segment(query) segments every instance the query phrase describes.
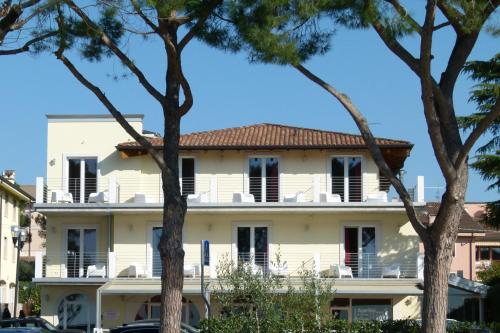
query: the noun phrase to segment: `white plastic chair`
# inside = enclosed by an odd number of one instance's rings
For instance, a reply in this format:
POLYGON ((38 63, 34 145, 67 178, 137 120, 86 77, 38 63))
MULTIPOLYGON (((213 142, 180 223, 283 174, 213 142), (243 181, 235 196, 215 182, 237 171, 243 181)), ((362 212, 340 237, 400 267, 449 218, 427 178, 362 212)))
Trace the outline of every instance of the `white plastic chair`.
POLYGON ((134 202, 137 203, 154 203, 154 201, 149 198, 143 193, 135 193, 134 198, 134 202))
POLYGON ((183 269, 183 273, 185 277, 196 278, 194 277, 200 276, 200 266, 196 264, 186 264, 183 269))
POLYGON ((385 266, 382 269, 381 278, 397 278, 399 279, 401 275, 400 266, 399 264, 391 264, 393 265, 385 266))
POLYGON ((139 278, 140 277, 148 277, 148 273, 144 266, 138 263, 131 263, 128 270, 128 276, 131 277, 139 278))
POLYGON ((90 264, 87 268, 86 278, 93 277, 100 277, 105 278, 106 276, 106 265, 101 263, 97 263, 99 264, 91 265, 90 264))
POLYGON ((383 191, 376 191, 378 192, 368 194, 367 197, 366 201, 369 202, 388 202, 388 199, 387 192, 383 191))
POLYGON ((88 202, 91 203, 104 203, 109 202, 109 196, 107 191, 105 191, 101 192, 91 193, 89 196, 88 202))
POLYGON ((255 203, 255 199, 253 195, 239 192, 235 193, 233 193, 233 196, 232 201, 235 203, 255 203))
POLYGON ((269 271, 272 275, 284 277, 289 275, 288 266, 287 261, 285 261, 279 265, 273 264, 269 267, 269 271))
POLYGON ((54 190, 56 191, 52 191, 51 199, 51 203, 74 203, 72 193, 65 192, 61 190, 54 190))
POLYGON ((353 278, 353 275, 351 267, 345 265, 333 264, 335 265, 331 265, 331 270, 332 272, 334 277, 339 277, 337 278, 341 279, 345 277, 349 278, 353 278))
POLYGON ((207 203, 209 202, 209 198, 207 193, 205 192, 200 192, 202 193, 194 194, 188 194, 187 198, 187 202, 190 203, 207 203))
POLYGON ((320 195, 320 202, 333 203, 338 203, 342 202, 341 197, 339 194, 334 194, 326 192, 321 192, 320 195))
POLYGON ((298 192, 292 195, 285 195, 283 199, 283 202, 306 202, 304 192, 298 192))

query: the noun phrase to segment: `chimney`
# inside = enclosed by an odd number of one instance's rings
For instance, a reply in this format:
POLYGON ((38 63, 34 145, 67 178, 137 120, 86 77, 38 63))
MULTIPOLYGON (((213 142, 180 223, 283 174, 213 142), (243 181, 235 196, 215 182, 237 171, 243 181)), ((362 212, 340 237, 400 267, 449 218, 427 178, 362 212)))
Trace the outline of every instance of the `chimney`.
POLYGON ((4 170, 3 175, 3 177, 10 181, 11 183, 15 183, 15 170, 4 170))

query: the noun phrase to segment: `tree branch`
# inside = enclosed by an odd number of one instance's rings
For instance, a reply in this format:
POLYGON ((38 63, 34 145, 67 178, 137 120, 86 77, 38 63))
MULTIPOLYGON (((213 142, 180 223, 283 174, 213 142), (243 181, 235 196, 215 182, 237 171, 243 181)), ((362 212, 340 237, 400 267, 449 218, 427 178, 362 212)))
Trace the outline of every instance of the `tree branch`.
POLYGON ((198 30, 202 28, 206 21, 210 16, 217 5, 218 5, 223 1, 219 0, 212 0, 210 5, 205 11, 203 14, 191 28, 181 40, 178 45, 179 52, 181 52, 185 46, 189 43, 196 34, 198 30))
POLYGON ((37 37, 32 39, 27 42, 21 47, 16 49, 6 50, 0 50, 0 56, 5 55, 13 55, 29 51, 30 46, 47 38, 57 35, 57 31, 53 31, 46 34, 37 37))
POLYGON ((449 6, 447 2, 442 0, 438 0, 437 5, 440 10, 452 26, 457 33, 458 34, 460 34, 464 32, 461 21, 463 21, 463 16, 461 13, 451 6, 449 6))
POLYGON ((130 70, 138 79, 141 84, 151 96, 152 96, 163 106, 166 100, 164 96, 147 80, 145 76, 128 56, 123 53, 120 49, 79 7, 71 0, 64 0, 70 7, 87 25, 98 33, 102 42, 121 60, 123 64, 127 66, 130 70))
POLYGON ((144 13, 141 9, 139 5, 135 0, 131 0, 132 6, 133 4, 134 9, 144 22, 155 32, 162 37, 162 36, 157 25, 152 22, 144 13))
POLYGON ((179 109, 180 115, 181 117, 185 115, 191 108, 193 105, 193 97, 191 89, 188 81, 185 77, 182 70, 182 69, 181 65, 179 68, 180 80, 182 89, 184 93, 184 97, 185 99, 183 103, 180 107, 179 109))
POLYGON ((447 153, 447 147, 443 139, 443 135, 441 131, 441 120, 438 116, 435 106, 435 94, 434 83, 431 72, 432 48, 433 29, 436 10, 436 0, 427 0, 425 20, 423 27, 420 48, 420 56, 421 72, 420 79, 424 112, 431 140, 435 154, 441 170, 448 184, 453 183, 457 174, 452 162, 447 153))
POLYGON ((447 21, 445 22, 444 22, 435 26, 434 26, 433 30, 436 31, 441 29, 447 26, 451 25, 452 24, 448 21, 447 21))
POLYGON ((295 65, 294 67, 307 78, 322 88, 337 99, 350 115, 356 124, 367 146, 369 151, 380 171, 391 183, 399 195, 407 211, 411 223, 419 235, 426 233, 426 226, 420 220, 413 205, 412 200, 408 192, 400 180, 394 174, 387 164, 384 158, 381 150, 377 143, 375 138, 372 133, 364 116, 357 109, 347 95, 343 94, 301 65, 295 65))
POLYGON ((400 0, 384 0, 392 5, 402 18, 406 20, 415 30, 418 34, 421 34, 421 27, 416 20, 415 20, 408 14, 407 9, 403 7, 399 1, 400 0))
POLYGON ((459 169, 465 161, 470 151, 474 145, 481 136, 489 127, 496 119, 500 117, 500 100, 498 97, 492 110, 486 114, 484 118, 480 121, 467 138, 464 143, 460 151, 455 164, 455 168, 459 169))
POLYGON ((165 168, 165 163, 161 154, 153 147, 151 143, 133 128, 124 117, 116 108, 100 89, 85 78, 77 69, 70 60, 65 57, 61 48, 54 55, 62 62, 77 80, 95 95, 108 110, 129 135, 137 141, 152 157, 155 161, 162 169, 165 168))

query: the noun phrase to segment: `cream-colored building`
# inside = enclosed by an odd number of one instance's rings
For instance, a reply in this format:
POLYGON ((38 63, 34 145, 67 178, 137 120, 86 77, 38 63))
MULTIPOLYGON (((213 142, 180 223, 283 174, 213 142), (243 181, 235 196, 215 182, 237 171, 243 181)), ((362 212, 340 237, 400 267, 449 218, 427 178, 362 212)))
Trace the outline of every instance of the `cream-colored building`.
MULTIPOLYGON (((180 183, 188 204, 184 233, 185 264, 184 303, 183 321, 194 326, 205 313, 200 291, 200 240, 210 241, 210 263, 204 269, 206 280, 217 279, 217 266, 221 258, 229 258, 262 274, 277 274, 294 277, 303 266, 311 270, 321 278, 334 280, 336 295, 331 304, 331 312, 351 320, 374 318, 414 318, 420 315, 422 268, 418 237, 409 222, 401 202, 392 198, 389 183, 381 177, 360 136, 340 133, 269 124, 249 126, 188 134, 181 136, 181 156, 179 160, 180 183), (282 265, 276 268, 275 257, 280 253, 282 265)), ((47 176, 37 179, 37 210, 47 217, 46 255, 37 257, 35 281, 42 286, 42 317, 62 327, 107 328, 138 319, 156 318, 159 314, 160 262, 157 247, 161 230, 162 194, 159 170, 151 159, 110 116, 48 116, 47 176)), ((409 142, 379 138, 379 143, 392 169, 400 171, 412 147, 409 142)), ((144 134, 158 150, 162 148, 162 138, 143 130, 143 115, 128 115, 127 119, 136 130, 144 134)), ((424 208, 423 178, 419 177, 414 193, 416 208, 424 208)))
POLYGON ((6 171, 3 176, 0 176, 0 297, 1 311, 3 311, 6 303, 13 315, 15 296, 16 273, 17 255, 17 250, 14 246, 11 234, 11 227, 19 225, 20 218, 22 211, 22 207, 34 199, 30 195, 21 189, 19 185, 15 183, 15 173, 12 171, 6 171))

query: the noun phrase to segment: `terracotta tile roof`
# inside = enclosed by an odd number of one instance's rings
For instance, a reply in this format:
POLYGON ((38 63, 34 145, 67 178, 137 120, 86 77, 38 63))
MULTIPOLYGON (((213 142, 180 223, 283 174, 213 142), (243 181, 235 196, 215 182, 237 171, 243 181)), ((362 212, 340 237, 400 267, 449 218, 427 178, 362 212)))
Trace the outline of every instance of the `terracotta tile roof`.
MULTIPOLYGON (((480 222, 480 219, 473 218, 466 210, 464 210, 461 217, 459 227, 459 231, 462 232, 481 231, 485 232, 491 230, 491 228, 487 226, 480 222)), ((436 202, 430 202, 426 204, 426 209, 428 213, 428 216, 436 216, 439 210, 440 203, 436 202)), ((428 218, 426 221, 425 217, 423 222, 428 223, 428 218)))
MULTIPOLYGON (((185 150, 204 149, 317 149, 340 148, 366 148, 363 138, 359 135, 296 127, 264 123, 255 125, 207 131, 192 133, 181 135, 180 141, 181 149, 185 150)), ((411 149, 413 145, 407 141, 377 138, 378 145, 388 148, 402 148, 411 149)), ((128 150, 141 149, 140 145, 136 142, 129 142, 120 143, 116 148, 121 151, 128 150)), ((161 148, 163 143, 161 137, 147 137, 155 147, 161 148)))

